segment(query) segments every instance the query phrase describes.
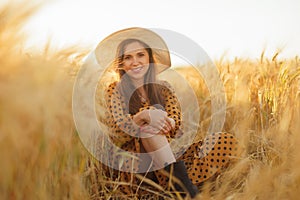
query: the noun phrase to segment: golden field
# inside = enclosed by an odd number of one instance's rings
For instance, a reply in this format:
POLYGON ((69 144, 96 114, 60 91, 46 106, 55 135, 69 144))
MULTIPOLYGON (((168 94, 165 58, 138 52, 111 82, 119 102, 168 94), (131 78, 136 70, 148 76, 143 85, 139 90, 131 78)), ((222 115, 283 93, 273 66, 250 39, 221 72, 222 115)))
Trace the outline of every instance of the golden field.
MULTIPOLYGON (((52 47, 51 42, 43 48, 28 51, 23 48, 26 38, 21 30, 27 20, 39 7, 34 7, 9 4, 0 6, 0 155, 1 159, 0 182, 0 199, 114 199, 115 195, 120 195, 117 188, 118 184, 127 184, 107 181, 105 177, 95 175, 93 169, 86 164, 91 157, 80 141, 75 128, 72 112, 72 96, 74 81, 83 57, 90 51, 79 46, 75 46, 59 49, 52 47), (107 184, 111 184, 113 190, 107 190, 107 184), (101 187, 101 191, 94 191, 95 187, 101 187)), ((233 62, 222 59, 215 61, 225 88, 227 104, 224 131, 231 132, 239 139, 244 151, 238 160, 213 181, 206 183, 200 199, 298 199, 300 192, 300 61, 298 57, 287 59, 279 59, 277 54, 270 58, 266 58, 262 52, 261 57, 255 60, 240 58, 236 58, 233 62)), ((204 81, 194 75, 194 68, 176 68, 179 73, 183 75, 196 92, 201 112, 201 128, 199 135, 204 134, 210 120, 210 96, 204 81)))

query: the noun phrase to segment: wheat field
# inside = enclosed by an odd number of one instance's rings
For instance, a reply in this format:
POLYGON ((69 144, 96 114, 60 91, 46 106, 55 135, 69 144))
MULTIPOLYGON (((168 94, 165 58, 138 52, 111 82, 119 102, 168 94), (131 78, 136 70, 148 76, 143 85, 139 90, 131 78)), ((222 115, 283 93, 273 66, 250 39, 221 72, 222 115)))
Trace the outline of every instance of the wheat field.
MULTIPOLYGON (((8 3, 0 6, 0 155, 1 159, 0 182, 0 199, 116 199, 116 195, 120 195, 118 185, 123 184, 107 180, 104 174, 96 174, 93 165, 87 165, 88 161, 97 165, 97 161, 93 160, 80 141, 74 123, 72 112, 72 96, 74 81, 83 59, 90 50, 77 45, 59 49, 52 46, 51 41, 42 48, 27 50, 22 47, 28 37, 22 32, 22 28, 32 14, 38 10, 39 6, 26 6, 15 3, 8 3)), ((298 199, 300 192, 300 60, 296 54, 294 58, 279 59, 276 52, 272 58, 265 57, 263 51, 261 57, 256 59, 240 58, 231 61, 221 58, 215 61, 225 88, 227 105, 224 131, 233 133, 239 140, 244 150, 238 160, 213 181, 206 182, 200 199, 298 199)), ((175 69, 183 75, 193 88, 197 95, 201 112, 201 130, 206 130, 210 120, 210 96, 204 81, 195 75, 193 68, 184 67, 175 69)), ((128 197, 128 199, 137 199, 138 197, 128 197)), ((153 192, 153 197, 160 194, 153 192)))

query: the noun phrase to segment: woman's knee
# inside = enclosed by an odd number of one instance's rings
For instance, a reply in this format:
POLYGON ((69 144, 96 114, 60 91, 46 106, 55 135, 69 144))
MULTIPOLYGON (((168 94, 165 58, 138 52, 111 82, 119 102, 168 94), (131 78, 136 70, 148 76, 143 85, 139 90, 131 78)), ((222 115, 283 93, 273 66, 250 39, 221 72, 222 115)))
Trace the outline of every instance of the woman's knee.
POLYGON ((169 144, 167 139, 166 136, 162 135, 153 135, 152 137, 142 138, 141 137, 141 141, 146 151, 152 150, 153 151, 157 150, 169 144))

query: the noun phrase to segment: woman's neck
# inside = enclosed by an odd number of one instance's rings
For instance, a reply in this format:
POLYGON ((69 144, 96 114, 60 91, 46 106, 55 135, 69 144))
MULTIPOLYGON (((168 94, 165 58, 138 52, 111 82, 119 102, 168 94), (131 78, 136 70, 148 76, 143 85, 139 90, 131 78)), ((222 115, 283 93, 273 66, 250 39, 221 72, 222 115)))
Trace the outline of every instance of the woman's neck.
POLYGON ((144 80, 142 79, 138 80, 133 80, 132 82, 134 86, 138 91, 139 95, 142 101, 144 98, 144 101, 148 99, 148 96, 145 90, 144 85, 144 80))
POLYGON ((140 98, 142 102, 144 102, 148 101, 148 96, 145 90, 144 85, 144 79, 135 80, 137 79, 133 80, 131 80, 133 85, 134 85, 135 89, 139 90, 138 91, 139 98, 140 98))
POLYGON ((135 88, 141 88, 144 84, 144 80, 142 79, 138 79, 140 80, 131 80, 133 85, 134 85, 135 88))

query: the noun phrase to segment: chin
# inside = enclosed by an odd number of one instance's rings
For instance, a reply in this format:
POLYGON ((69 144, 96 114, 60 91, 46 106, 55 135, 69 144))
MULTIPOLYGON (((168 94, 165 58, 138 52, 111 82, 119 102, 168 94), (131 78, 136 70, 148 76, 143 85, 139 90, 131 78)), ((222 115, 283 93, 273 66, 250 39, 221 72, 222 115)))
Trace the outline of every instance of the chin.
POLYGON ((129 74, 130 78, 135 80, 139 80, 143 78, 144 78, 144 77, 146 73, 142 73, 144 74, 129 74))

